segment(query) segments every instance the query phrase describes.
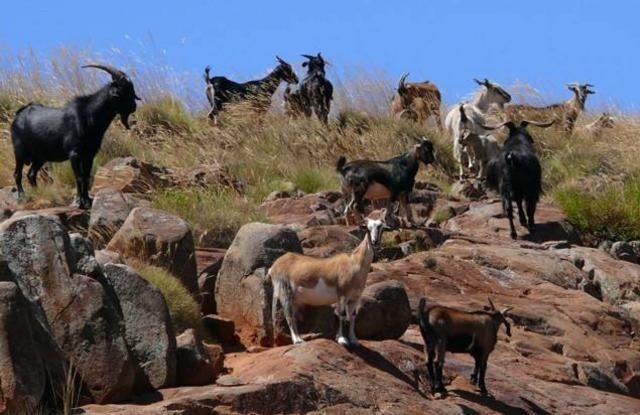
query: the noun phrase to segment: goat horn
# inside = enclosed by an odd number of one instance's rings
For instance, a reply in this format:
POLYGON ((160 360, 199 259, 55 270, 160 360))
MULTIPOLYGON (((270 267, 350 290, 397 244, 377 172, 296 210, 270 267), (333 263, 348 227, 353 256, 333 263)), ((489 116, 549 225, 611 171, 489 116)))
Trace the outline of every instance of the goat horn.
POLYGON ((492 298, 488 298, 488 301, 490 305, 492 311, 495 311, 496 309, 491 299, 492 298))
POLYGON ((584 86, 589 87, 594 87, 594 85, 589 83, 585 83, 587 84, 584 84, 584 86))
POLYGON ((110 74, 111 75, 113 80, 115 81, 124 78, 126 78, 126 74, 124 72, 113 67, 108 65, 89 64, 87 65, 82 66, 82 68, 91 68, 100 69, 110 74))
POLYGON ((468 121, 468 117, 466 115, 464 108, 464 104, 460 104, 459 108, 461 119, 462 122, 466 122, 468 121))
POLYGON ((304 54, 300 55, 307 59, 314 59, 315 57, 311 55, 304 54))
POLYGON ((479 85, 483 85, 483 82, 477 79, 478 78, 473 78, 474 81, 479 85))
POLYGON ((405 84, 405 80, 409 75, 408 71, 401 76, 401 77, 398 84, 398 89, 404 88, 405 84))
POLYGON ((511 121, 506 121, 502 123, 495 126, 489 126, 481 124, 480 125, 483 129, 488 130, 495 130, 507 126, 510 130, 515 127, 515 124, 511 121))
POLYGON ((522 126, 520 127, 525 127, 528 125, 533 125, 542 128, 546 128, 554 124, 555 120, 548 121, 546 122, 542 122, 526 120, 522 120, 520 125, 522 126))

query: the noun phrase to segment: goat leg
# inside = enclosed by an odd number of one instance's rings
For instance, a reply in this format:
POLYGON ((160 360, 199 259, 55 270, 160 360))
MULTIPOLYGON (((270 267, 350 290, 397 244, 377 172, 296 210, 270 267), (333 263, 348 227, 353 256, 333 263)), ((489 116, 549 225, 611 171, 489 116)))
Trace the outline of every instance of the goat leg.
POLYGON ((525 216, 522 204, 522 199, 517 199, 516 202, 517 207, 518 211, 519 221, 522 226, 527 227, 527 220, 525 216))
POLYGON ((346 305, 346 310, 347 318, 349 322, 349 345, 353 347, 359 346, 359 342, 355 334, 355 323, 357 312, 357 301, 349 301, 346 305))
POLYGON ((513 208, 512 204, 511 193, 509 189, 503 189, 502 192, 503 210, 507 217, 509 222, 510 228, 510 235, 512 239, 516 239, 517 235, 513 221, 513 208))
POLYGON ((37 161, 34 160, 31 166, 27 175, 29 182, 32 187, 37 187, 37 176, 40 169, 43 165, 44 163, 37 161))
POLYGON ((16 157, 16 166, 14 172, 14 178, 17 190, 20 197, 24 195, 24 189, 22 185, 22 177, 24 162, 22 158, 16 157))
POLYGON ((536 200, 533 198, 527 198, 526 200, 526 204, 528 223, 528 228, 530 233, 536 232, 535 231, 535 221, 534 219, 536 207, 536 200))
POLYGON ((339 344, 343 346, 347 347, 349 344, 348 340, 344 337, 343 330, 344 322, 345 318, 346 304, 346 299, 343 297, 339 297, 337 304, 337 309, 336 309, 338 316, 339 320, 339 324, 338 331, 336 339, 339 344))
POLYGON ((485 383, 485 378, 487 366, 488 355, 483 355, 480 360, 479 375, 479 381, 478 385, 480 389, 480 393, 484 396, 487 396, 488 394, 485 383))

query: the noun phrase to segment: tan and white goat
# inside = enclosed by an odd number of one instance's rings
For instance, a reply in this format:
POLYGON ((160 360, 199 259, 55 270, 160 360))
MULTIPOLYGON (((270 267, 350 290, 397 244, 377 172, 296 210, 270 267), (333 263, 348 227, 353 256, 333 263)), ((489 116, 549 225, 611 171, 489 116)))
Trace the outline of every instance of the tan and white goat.
POLYGON ((337 340, 342 346, 357 346, 359 343, 354 330, 355 318, 359 307, 360 299, 374 256, 374 248, 380 241, 384 225, 384 220, 366 218, 366 235, 360 244, 350 253, 343 253, 327 258, 319 258, 293 253, 287 253, 278 258, 267 272, 273 284, 273 302, 272 307, 273 321, 275 325, 277 302, 281 303, 291 334, 293 344, 304 342, 298 333, 295 319, 297 307, 304 305, 318 306, 335 304, 340 323, 337 340), (343 334, 343 325, 345 317, 349 323, 348 340, 343 334))

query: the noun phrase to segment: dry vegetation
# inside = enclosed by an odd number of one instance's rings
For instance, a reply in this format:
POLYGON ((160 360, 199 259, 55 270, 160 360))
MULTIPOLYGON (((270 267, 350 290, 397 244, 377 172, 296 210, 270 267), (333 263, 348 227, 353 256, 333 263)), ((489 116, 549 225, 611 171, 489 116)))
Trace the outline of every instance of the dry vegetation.
MULTIPOLYGON (((349 76, 345 79, 334 79, 337 89, 333 121, 327 129, 314 120, 290 121, 282 115, 277 103, 282 92, 277 93, 273 110, 264 117, 247 116, 240 110, 222 116, 220 128, 209 126, 204 113, 206 103, 199 74, 188 77, 178 77, 166 68, 147 70, 129 70, 145 101, 137 113, 137 123, 133 131, 125 131, 116 120, 108 132, 96 165, 102 164, 114 157, 132 155, 144 161, 171 168, 180 168, 218 161, 246 183, 246 194, 242 195, 220 188, 168 189, 151 196, 155 206, 180 214, 198 231, 217 229, 225 233, 251 220, 264 220, 257 207, 272 190, 290 190, 295 188, 308 192, 337 188, 338 184, 334 169, 336 158, 343 153, 349 158, 387 158, 402 152, 422 135, 434 138, 438 151, 438 166, 421 173, 421 178, 434 182, 446 189, 451 182, 454 166, 449 138, 438 135, 435 129, 392 119, 385 113, 394 84, 378 74, 349 76)), ((636 138, 640 125, 637 118, 617 113, 617 125, 598 140, 578 129, 572 138, 564 137, 558 131, 532 128, 543 162, 545 192, 565 209, 572 221, 581 229, 602 238, 640 238, 640 178, 635 158, 636 138)), ((60 104, 74 94, 90 92, 106 80, 94 73, 79 69, 80 64, 91 59, 64 51, 45 61, 31 55, 15 58, 0 70, 0 186, 12 185, 13 158, 8 129, 13 113, 20 105, 33 100, 53 104, 60 104)), ((45 199, 64 204, 72 199, 73 179, 67 163, 47 168, 52 181, 29 193, 33 200, 45 199)), ((582 126, 598 115, 588 113, 578 121, 582 126)))

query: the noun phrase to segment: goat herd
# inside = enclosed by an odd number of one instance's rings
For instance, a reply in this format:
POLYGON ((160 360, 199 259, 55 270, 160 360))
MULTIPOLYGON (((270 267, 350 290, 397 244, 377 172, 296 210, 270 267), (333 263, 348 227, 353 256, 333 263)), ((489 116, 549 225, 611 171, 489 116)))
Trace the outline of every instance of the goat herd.
MULTIPOLYGON (((289 252, 276 260, 268 273, 274 288, 273 313, 280 302, 294 343, 303 342, 296 329, 295 308, 302 305, 336 305, 340 326, 337 342, 346 346, 358 346, 354 323, 376 245, 380 242, 382 231, 393 217, 390 205, 399 202, 409 223, 413 224, 409 199, 420 164, 435 163, 435 150, 431 141, 423 137, 406 153, 385 161, 338 159, 336 167, 347 203, 345 215, 348 224, 362 224, 366 235, 355 251, 326 258, 315 258, 289 252), (365 200, 374 201, 383 199, 391 203, 386 208, 363 220, 365 200), (343 336, 343 323, 346 318, 349 324, 348 337, 343 336)), ((509 220, 512 239, 517 237, 513 220, 512 200, 516 202, 520 223, 533 233, 535 211, 541 189, 541 169, 527 125, 547 127, 556 122, 568 135, 573 131, 576 119, 583 109, 592 85, 568 84, 574 96, 564 103, 541 107, 508 104, 512 97, 500 86, 486 79, 476 81, 480 88, 471 101, 458 104, 447 114, 444 124, 453 140, 454 155, 459 165, 461 179, 469 173, 483 179, 502 196, 504 211, 509 220), (508 128, 508 136, 502 148, 489 132, 502 127, 508 128), (505 115, 508 121, 492 126, 487 123, 489 113, 496 110, 505 115), (539 119, 532 122, 524 117, 539 119)), ((23 165, 31 165, 27 177, 31 185, 35 187, 38 172, 46 162, 70 160, 77 186, 77 200, 80 208, 89 209, 92 201, 89 195, 90 175, 94 158, 100 148, 104 133, 117 114, 127 130, 129 116, 136 111, 137 97, 132 80, 122 71, 107 65, 85 65, 107 72, 113 80, 92 94, 75 98, 61 108, 53 108, 31 103, 18 110, 10 127, 16 162, 14 176, 18 194, 23 195, 22 176, 23 165)), ((288 84, 284 93, 285 112, 292 117, 316 115, 326 125, 333 95, 333 85, 325 78, 325 59, 319 54, 303 55, 308 73, 295 91, 290 85, 299 83, 292 66, 278 57, 276 68, 263 79, 238 84, 222 76, 210 77, 210 67, 205 68, 206 96, 211 106, 209 117, 217 124, 219 114, 228 103, 246 102, 258 112, 266 112, 281 81, 288 84)), ((488 356, 495 346, 499 327, 504 324, 510 337, 510 326, 505 317, 507 310, 497 311, 492 302, 485 311, 467 312, 427 304, 422 298, 417 313, 420 329, 424 339, 428 370, 434 391, 443 392, 442 373, 445 351, 470 353, 477 363, 471 379, 486 395, 485 376, 488 356)), ((441 93, 432 82, 406 83, 406 73, 401 78, 390 108, 394 116, 423 122, 434 115, 441 130, 441 93)), ((605 114, 591 128, 607 128, 612 124, 611 117, 605 114)))

